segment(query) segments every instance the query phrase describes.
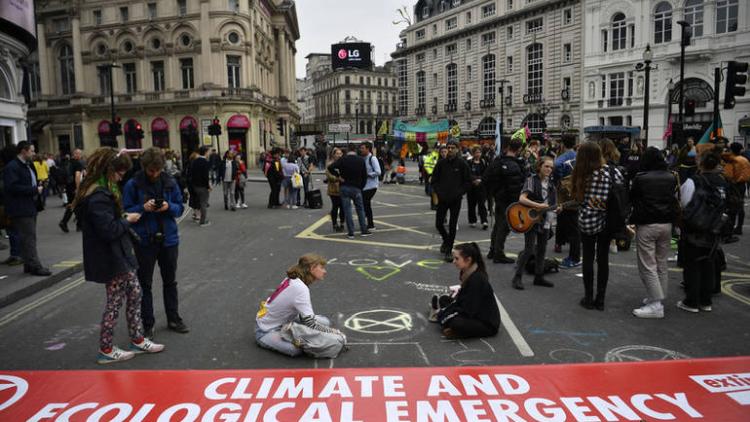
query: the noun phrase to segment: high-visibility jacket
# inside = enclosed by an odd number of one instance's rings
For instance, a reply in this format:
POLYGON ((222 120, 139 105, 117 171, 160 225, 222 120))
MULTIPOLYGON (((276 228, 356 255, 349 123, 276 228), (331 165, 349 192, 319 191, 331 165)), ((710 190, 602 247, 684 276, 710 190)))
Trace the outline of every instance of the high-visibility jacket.
POLYGON ((431 175, 437 163, 439 155, 438 151, 434 150, 424 158, 424 162, 423 166, 427 175, 431 175))

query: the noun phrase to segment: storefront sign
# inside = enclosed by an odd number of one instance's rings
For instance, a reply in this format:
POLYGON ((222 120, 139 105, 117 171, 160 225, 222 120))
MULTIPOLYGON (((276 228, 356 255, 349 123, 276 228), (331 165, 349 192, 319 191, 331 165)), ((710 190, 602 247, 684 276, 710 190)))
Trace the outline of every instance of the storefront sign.
POLYGON ((99 421, 382 421, 656 421, 665 420, 746 421, 750 412, 750 357, 737 358, 625 363, 490 367, 329 369, 321 370, 111 371, 11 371, 0 373, 0 421, 59 421, 76 420, 99 421))

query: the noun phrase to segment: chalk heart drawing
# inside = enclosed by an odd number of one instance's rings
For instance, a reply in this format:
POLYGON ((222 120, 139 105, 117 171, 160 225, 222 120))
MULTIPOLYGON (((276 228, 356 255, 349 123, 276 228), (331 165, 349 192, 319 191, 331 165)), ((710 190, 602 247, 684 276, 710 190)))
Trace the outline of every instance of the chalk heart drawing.
POLYGON ((440 260, 430 259, 426 259, 418 262, 417 265, 424 268, 435 270, 440 269, 443 264, 444 266, 444 261, 440 260))
POLYGON ((362 274, 369 279, 377 281, 383 281, 402 271, 398 268, 396 268, 389 266, 362 266, 357 268, 356 267, 356 271, 362 274))
POLYGON ((408 313, 396 310, 380 309, 364 311, 355 313, 345 321, 344 326, 353 331, 361 333, 374 334, 387 334, 402 331, 410 331, 413 326, 412 316, 408 313))

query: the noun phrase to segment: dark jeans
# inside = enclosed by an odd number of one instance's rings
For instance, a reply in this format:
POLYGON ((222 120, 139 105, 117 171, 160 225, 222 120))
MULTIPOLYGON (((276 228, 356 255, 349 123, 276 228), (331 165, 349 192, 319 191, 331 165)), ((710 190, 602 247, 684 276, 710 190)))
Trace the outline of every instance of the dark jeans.
POLYGON ((154 245, 147 246, 137 245, 135 249, 139 267, 137 273, 142 290, 141 315, 145 329, 153 327, 155 323, 152 292, 153 274, 156 263, 158 263, 163 284, 163 300, 168 322, 179 321, 177 284, 176 279, 178 252, 178 246, 165 247, 154 245))
POLYGON ((535 278, 542 278, 544 274, 544 261, 547 242, 549 235, 549 229, 544 229, 540 231, 533 229, 524 234, 525 244, 524 250, 519 255, 516 263, 515 276, 520 279, 527 263, 531 256, 535 256, 535 278))
POLYGON ((244 205, 245 202, 245 185, 238 182, 235 186, 234 198, 236 203, 237 202, 244 205))
POLYGON ((43 267, 38 257, 37 251, 36 232, 36 216, 30 217, 12 217, 11 220, 12 227, 19 239, 19 248, 20 255, 24 262, 25 268, 32 269, 38 269, 43 267))
POLYGON ((363 190, 363 199, 365 214, 366 215, 368 228, 374 227, 373 215, 372 206, 372 200, 377 191, 377 187, 376 189, 363 190))
POLYGON ((348 234, 353 236, 354 232, 354 226, 351 205, 352 207, 351 201, 353 201, 358 217, 361 232, 363 233, 367 232, 367 227, 361 189, 352 186, 342 185, 340 188, 340 196, 347 226, 348 234))
POLYGON ((277 181, 269 179, 268 178, 268 182, 270 187, 270 192, 268 200, 268 207, 281 206, 279 199, 281 187, 281 181, 277 181))
POLYGON ((499 257, 504 255, 504 245, 510 230, 508 225, 505 211, 509 204, 498 200, 495 200, 495 224, 492 233, 490 250, 495 258, 499 257))
POLYGON ((740 200, 739 201, 739 206, 736 215, 736 225, 735 223, 735 219, 730 220, 734 229, 738 230, 742 230, 744 223, 745 216, 744 203, 745 198, 746 194, 746 183, 739 183, 736 187, 739 193, 740 200))
POLYGON ((487 223, 487 213, 485 193, 484 188, 480 186, 474 186, 469 189, 467 196, 468 206, 469 207, 468 214, 469 223, 473 224, 477 222, 476 208, 478 208, 480 220, 482 224, 487 223))
POLYGON ((204 224, 208 221, 207 216, 207 211, 209 199, 209 192, 208 188, 202 187, 194 187, 194 191, 197 196, 201 214, 200 220, 200 224, 204 224))
POLYGON ((329 195, 330 201, 331 199, 332 207, 330 213, 331 220, 333 225, 336 225, 337 218, 340 222, 340 225, 344 225, 345 216, 342 207, 341 197, 338 195, 329 195))
POLYGON ((443 243, 448 246, 448 249, 452 249, 455 239, 458 220, 462 202, 462 198, 460 197, 450 202, 439 200, 435 220, 436 227, 441 236, 443 243), (450 210, 449 227, 447 232, 444 223, 448 211, 450 210))
POLYGON ((7 227, 6 230, 8 236, 10 247, 10 257, 16 257, 21 258, 20 245, 20 240, 18 235, 16 231, 11 227, 7 227))
POLYGON ((685 283, 685 288, 686 298, 682 301, 685 305, 696 308, 700 306, 709 306, 712 305, 711 296, 715 286, 716 278, 715 259, 714 255, 710 255, 711 248, 698 247, 686 241, 682 245, 680 253, 684 256, 683 267, 683 276, 685 283))
MULTIPOLYGON (((304 202, 303 203, 305 206, 309 206, 308 197, 308 193, 311 189, 311 177, 308 173, 308 175, 302 177, 303 181, 304 198, 304 202)), ((297 200, 297 205, 301 205, 300 202, 300 193, 298 189, 297 200)))
POLYGON ((585 296, 589 300, 593 299, 594 259, 596 259, 597 267, 596 301, 603 303, 608 282, 609 268, 608 264, 610 237, 606 230, 594 235, 581 234, 583 249, 583 260, 582 265, 585 296))

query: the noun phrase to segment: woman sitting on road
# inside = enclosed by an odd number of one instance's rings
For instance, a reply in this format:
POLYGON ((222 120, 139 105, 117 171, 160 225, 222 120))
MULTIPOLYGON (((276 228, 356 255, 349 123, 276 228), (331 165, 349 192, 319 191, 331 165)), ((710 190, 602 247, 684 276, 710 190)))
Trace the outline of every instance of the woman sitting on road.
POLYGON ((432 297, 430 321, 440 323, 443 335, 449 338, 487 337, 497 335, 500 323, 500 314, 492 287, 489 282, 484 262, 478 245, 474 242, 457 245, 453 251, 453 263, 459 269, 460 289, 454 298, 446 295, 440 297, 436 295, 432 297))
POLYGON ((119 153, 108 146, 97 150, 89 157, 86 176, 82 181, 72 206, 82 226, 84 272, 86 280, 106 284, 107 301, 101 324, 100 347, 97 363, 104 364, 128 360, 140 353, 157 353, 164 349, 163 345, 155 343, 144 337, 141 316, 141 289, 136 273, 138 265, 133 252, 130 224, 136 223, 142 215, 135 213, 124 213, 118 183, 133 164, 127 154, 119 153), (131 342, 127 351, 113 345, 113 334, 122 302, 126 300, 126 315, 131 342))
POLYGON ((270 296, 262 302, 256 317, 256 341, 259 346, 293 357, 301 355, 303 351, 299 345, 289 340, 282 332, 283 327, 292 322, 297 322, 315 331, 340 336, 345 343, 345 338, 339 330, 330 327, 330 320, 324 316, 316 315, 313 310, 310 297, 309 286, 315 282, 323 279, 327 272, 325 268, 326 260, 321 256, 314 254, 306 254, 299 258, 298 263, 287 270, 287 276, 270 296))

